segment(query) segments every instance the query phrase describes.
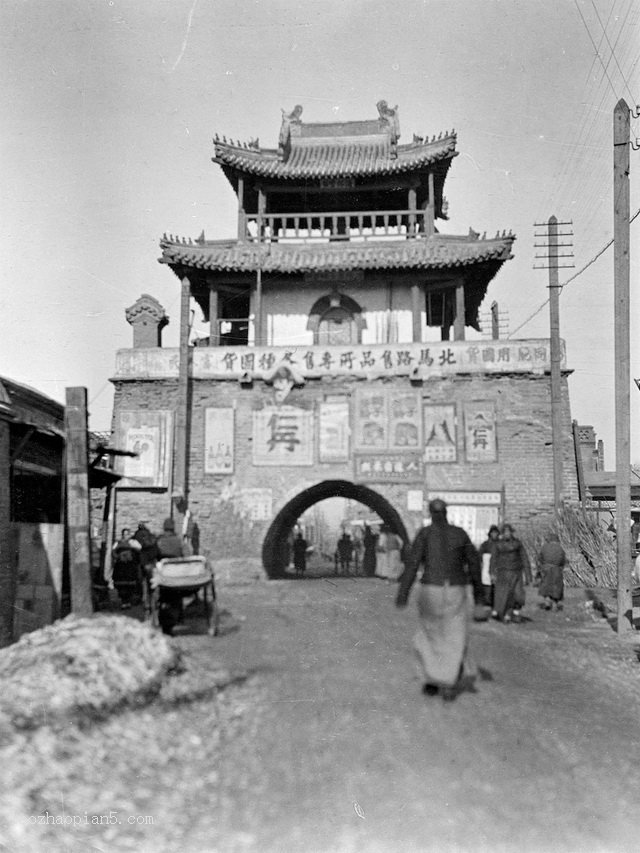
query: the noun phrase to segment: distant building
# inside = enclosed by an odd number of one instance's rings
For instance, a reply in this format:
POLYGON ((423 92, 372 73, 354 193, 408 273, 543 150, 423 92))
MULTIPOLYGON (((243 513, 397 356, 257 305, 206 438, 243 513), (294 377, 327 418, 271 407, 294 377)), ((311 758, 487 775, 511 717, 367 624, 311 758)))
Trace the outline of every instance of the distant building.
MULTIPOLYGON (((237 197, 238 213, 234 239, 162 237, 160 261, 174 272, 181 286, 180 348, 162 349, 160 333, 168 318, 153 297, 145 295, 126 311, 134 330, 133 348, 118 351, 115 375, 114 424, 116 445, 138 450, 137 458, 121 460, 118 516, 124 521, 190 512, 199 520, 202 548, 213 556, 261 556, 267 574, 277 578, 288 564, 283 544, 297 519, 316 502, 336 495, 362 503, 407 542, 422 525, 429 499, 437 495, 449 501, 451 515, 482 539, 491 523, 506 515, 517 524, 552 510, 554 499, 551 440, 549 339, 468 339, 469 330, 479 330, 479 312, 489 284, 511 255, 514 237, 511 233, 447 235, 438 230, 449 214, 444 182, 458 150, 454 131, 400 142, 399 111, 380 100, 376 117, 361 121, 306 123, 300 105, 283 115, 277 145, 272 148, 215 137, 214 157, 237 197), (209 336, 189 346, 190 315, 197 304, 209 325, 209 336)), ((561 397, 565 497, 577 497, 576 469, 564 354, 561 397)))

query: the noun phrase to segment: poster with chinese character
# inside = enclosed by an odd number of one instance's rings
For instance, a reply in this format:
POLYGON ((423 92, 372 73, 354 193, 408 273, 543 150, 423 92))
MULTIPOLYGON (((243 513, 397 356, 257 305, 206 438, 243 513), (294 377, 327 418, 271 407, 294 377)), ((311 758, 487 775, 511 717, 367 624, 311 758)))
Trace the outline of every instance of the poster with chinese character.
POLYGON ((466 459, 471 462, 497 462, 496 417, 494 401, 475 401, 464 404, 465 441, 466 459))
POLYGON ((388 446, 388 402, 386 390, 379 388, 375 390, 363 389, 357 389, 355 399, 355 422, 354 449, 359 450, 386 450, 388 446))
POLYGON ((275 465, 282 466, 313 465, 313 412, 296 407, 283 405, 278 407, 272 406, 253 413, 253 464, 257 466, 275 465))
POLYGON ((320 403, 319 412, 319 462, 345 462, 349 460, 349 403, 348 399, 336 401, 324 401, 320 403))
POLYGON ((163 410, 151 411, 119 411, 116 420, 115 441, 117 447, 136 453, 135 457, 116 457, 115 469, 123 478, 118 484, 118 488, 139 488, 143 487, 162 488, 169 487, 172 456, 173 424, 173 412, 163 410))
POLYGON ((409 391, 403 392, 399 390, 389 393, 389 449, 395 451, 420 451, 422 438, 421 421, 421 395, 415 391, 409 391))
POLYGON ((449 404, 440 405, 430 404, 425 404, 423 408, 424 450, 424 459, 428 462, 455 462, 457 458, 457 450, 455 405, 449 404))
POLYGON ((204 440, 205 462, 205 474, 231 474, 234 469, 234 408, 205 408, 205 435, 204 440))

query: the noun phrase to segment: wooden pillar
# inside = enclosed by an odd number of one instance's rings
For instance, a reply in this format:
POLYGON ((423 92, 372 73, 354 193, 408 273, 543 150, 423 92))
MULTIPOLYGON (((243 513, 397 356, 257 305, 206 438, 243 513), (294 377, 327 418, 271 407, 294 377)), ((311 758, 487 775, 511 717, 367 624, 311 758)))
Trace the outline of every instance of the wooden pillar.
POLYGON ((256 282, 254 294, 254 321, 255 325, 254 340, 255 346, 262 346, 264 341, 263 326, 263 304, 262 281, 262 243, 264 224, 264 219, 266 208, 266 197, 262 189, 258 188, 258 232, 259 238, 257 268, 256 273, 256 282))
POLYGON ((617 599, 617 632, 622 633, 631 629, 632 598, 631 589, 630 496, 630 252, 630 194, 629 181, 630 159, 630 110, 622 98, 614 108, 613 123, 613 151, 614 245, 614 323, 616 483, 617 599))
POLYGON ((421 342, 422 338, 422 306, 424 299, 424 295, 420 284, 412 284, 411 289, 412 319, 412 342, 421 342))
POLYGON ((11 520, 10 508, 11 502, 10 422, 12 418, 10 402, 0 383, 0 648, 13 643, 14 612, 17 583, 17 573, 12 553, 11 520))
POLYGON ((464 285, 461 283, 456 286, 455 293, 455 304, 454 329, 454 340, 460 341, 465 340, 465 306, 464 285))
POLYGON ((410 187, 408 195, 408 207, 410 211, 408 227, 408 235, 412 237, 416 237, 416 219, 417 203, 416 188, 410 187))
POLYGON ((238 205, 237 239, 242 242, 246 242, 247 235, 246 230, 246 221, 244 205, 244 178, 239 176, 237 189, 238 205))
POLYGON ((90 506, 88 476, 87 412, 87 390, 82 387, 66 388, 65 406, 66 460, 66 507, 67 541, 71 599, 71 611, 78 616, 87 616, 93 613, 92 596, 90 531, 90 506))
POLYGON ((428 178, 428 201, 426 209, 425 225, 425 229, 427 236, 433 235, 435 230, 435 193, 433 172, 430 172, 428 178))
POLYGON ((190 322, 190 280, 185 276, 181 283, 181 296, 178 395, 177 395, 172 494, 174 506, 181 522, 188 505, 188 457, 189 443, 188 434, 189 430, 190 368, 189 334, 190 322))
POLYGON ((219 301, 218 292, 216 284, 209 282, 209 345, 213 347, 219 346, 220 342, 219 313, 219 301))

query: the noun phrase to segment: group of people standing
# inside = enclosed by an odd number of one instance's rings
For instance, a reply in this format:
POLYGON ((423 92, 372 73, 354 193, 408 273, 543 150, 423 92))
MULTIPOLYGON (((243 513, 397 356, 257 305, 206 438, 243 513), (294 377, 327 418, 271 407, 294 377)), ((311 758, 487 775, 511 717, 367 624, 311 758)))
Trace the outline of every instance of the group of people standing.
MULTIPOLYGON (((110 569, 105 570, 105 579, 109 588, 116 589, 122 610, 130 609, 132 605, 144 599, 144 591, 151 578, 157 561, 161 559, 197 555, 199 551, 199 529, 197 523, 188 517, 182 537, 176 533, 175 524, 172 518, 167 518, 163 523, 162 533, 157 536, 151 532, 145 521, 140 521, 136 530, 132 536, 130 528, 122 528, 120 537, 113 547, 110 569)), ((169 622, 175 623, 172 602, 168 599, 161 602, 159 618, 163 630, 169 626, 169 622)))
MULTIPOLYGON (((429 503, 431 524, 423 528, 416 537, 396 596, 396 607, 405 608, 413 582, 420 575, 420 592, 418 598, 419 627, 414 638, 419 673, 426 696, 440 695, 444 701, 451 701, 465 688, 472 689, 478 672, 468 653, 468 625, 472 591, 475 619, 485 621, 489 607, 492 617, 504 623, 520 621, 525 599, 524 585, 532 583, 531 565, 524 544, 515 536, 512 525, 492 526, 478 552, 464 529, 448 523, 446 503, 438 498, 429 503)), ((565 555, 556 534, 550 533, 537 559, 543 607, 560 609, 563 596, 563 571, 565 555)))
MULTIPOLYGON (((526 600, 525 586, 534 583, 530 561, 523 543, 516 537, 512 526, 506 522, 500 529, 496 524, 490 527, 487 538, 480 547, 481 567, 481 578, 485 602, 490 607, 493 618, 506 623, 521 621, 521 612, 526 600)), ((556 533, 550 531, 538 557, 536 579, 539 583, 539 595, 543 597, 542 608, 561 610, 563 606, 564 588, 563 572, 566 556, 556 533)))

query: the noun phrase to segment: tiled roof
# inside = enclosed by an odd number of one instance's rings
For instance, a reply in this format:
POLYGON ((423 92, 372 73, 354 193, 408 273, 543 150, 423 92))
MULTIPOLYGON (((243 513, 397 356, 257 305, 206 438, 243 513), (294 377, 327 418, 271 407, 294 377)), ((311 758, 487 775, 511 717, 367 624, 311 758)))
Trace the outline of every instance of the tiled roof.
POLYGON ((504 261, 510 258, 514 235, 504 233, 491 239, 437 235, 427 238, 390 242, 302 244, 273 243, 260 245, 227 241, 196 243, 165 237, 161 241, 162 256, 159 260, 163 263, 221 272, 249 272, 256 269, 259 261, 264 272, 294 273, 316 271, 344 271, 360 269, 435 269, 473 266, 488 261, 504 261))
POLYGON ((263 177, 287 179, 314 178, 328 178, 344 176, 356 176, 389 175, 411 171, 457 156, 455 132, 447 132, 436 139, 415 142, 405 145, 391 146, 388 136, 371 134, 366 136, 311 138, 298 141, 292 140, 291 149, 286 160, 276 151, 215 138, 215 162, 224 167, 263 177))

